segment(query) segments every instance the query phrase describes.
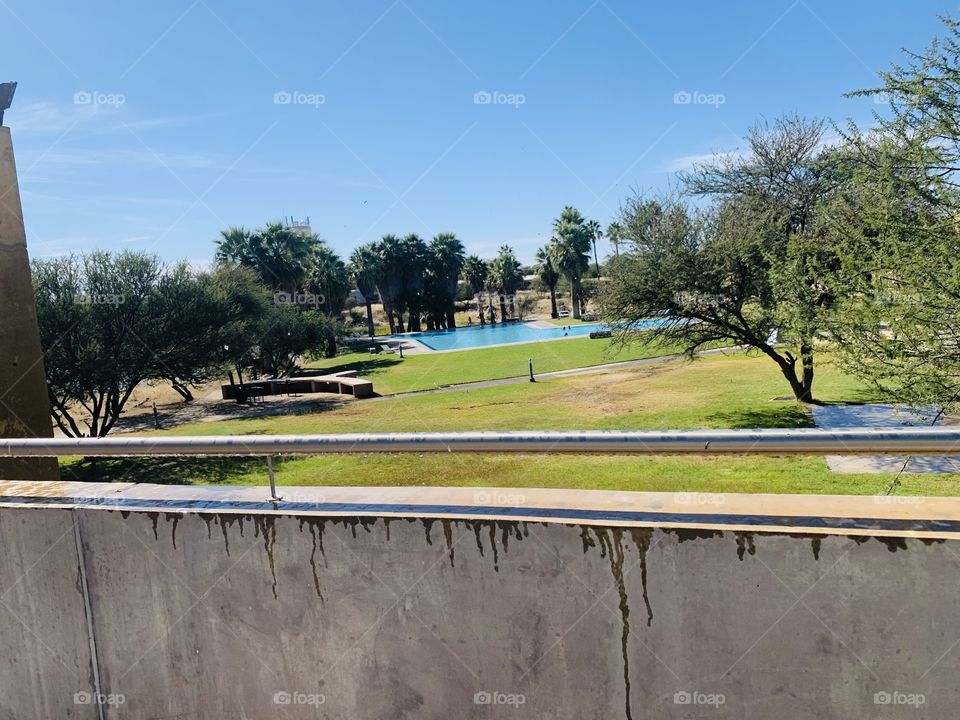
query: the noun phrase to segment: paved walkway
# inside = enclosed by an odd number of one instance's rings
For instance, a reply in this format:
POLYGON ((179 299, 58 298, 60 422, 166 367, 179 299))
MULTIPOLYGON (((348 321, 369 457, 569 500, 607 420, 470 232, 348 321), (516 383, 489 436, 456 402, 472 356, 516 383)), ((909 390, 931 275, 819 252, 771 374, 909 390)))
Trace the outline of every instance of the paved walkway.
MULTIPOLYGON (((631 368, 648 366, 677 361, 685 358, 684 355, 675 354, 635 360, 622 361, 566 370, 543 373, 534 372, 536 380, 543 380, 561 377, 594 374, 601 374, 631 368)), ((433 389, 388 394, 362 400, 359 402, 372 402, 413 396, 487 388, 529 382, 529 375, 441 386, 433 389)), ((732 346, 724 348, 713 349, 696 353, 696 357, 706 357, 745 350, 745 346, 732 346)))
MULTIPOLYGON (((838 405, 812 406, 812 416, 817 427, 826 429, 845 428, 878 428, 930 426, 937 412, 931 408, 912 409, 890 404, 864 404, 860 405, 838 405)), ((898 473, 904 465, 905 456, 849 456, 835 455, 826 457, 829 468, 835 473, 898 473)), ((960 456, 911 456, 905 469, 906 473, 960 473, 960 456)), ((936 424, 942 424, 942 418, 936 424)))

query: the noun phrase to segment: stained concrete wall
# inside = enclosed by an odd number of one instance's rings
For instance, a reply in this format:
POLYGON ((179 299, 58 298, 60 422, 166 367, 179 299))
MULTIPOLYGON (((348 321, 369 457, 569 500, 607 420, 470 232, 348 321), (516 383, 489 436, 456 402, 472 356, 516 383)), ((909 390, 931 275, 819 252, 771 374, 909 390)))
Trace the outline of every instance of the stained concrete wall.
POLYGON ((97 706, 86 703, 99 681, 105 718, 604 718, 948 718, 960 702, 960 605, 956 599, 960 549, 957 541, 565 525, 508 521, 158 513, 7 507, 0 509, 0 718, 96 718, 97 706))

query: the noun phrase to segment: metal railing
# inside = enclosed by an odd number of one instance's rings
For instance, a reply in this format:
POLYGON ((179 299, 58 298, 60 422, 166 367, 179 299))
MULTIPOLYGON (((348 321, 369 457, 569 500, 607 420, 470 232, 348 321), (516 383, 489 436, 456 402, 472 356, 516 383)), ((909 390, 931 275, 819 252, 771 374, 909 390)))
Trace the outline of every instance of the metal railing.
POLYGON ((923 427, 919 428, 785 429, 643 431, 507 431, 217 436, 0 439, 0 456, 36 457, 41 456, 261 456, 326 454, 478 452, 501 453, 699 454, 812 455, 832 454, 855 455, 960 455, 960 430, 949 427, 923 427))
POLYGON ((779 429, 735 430, 625 431, 507 431, 286 435, 0 439, 0 457, 84 456, 89 457, 174 456, 265 456, 272 502, 278 503, 283 499, 277 495, 273 459, 277 455, 396 453, 501 453, 652 454, 853 455, 960 455, 960 430, 944 427, 923 427, 919 428, 779 429))

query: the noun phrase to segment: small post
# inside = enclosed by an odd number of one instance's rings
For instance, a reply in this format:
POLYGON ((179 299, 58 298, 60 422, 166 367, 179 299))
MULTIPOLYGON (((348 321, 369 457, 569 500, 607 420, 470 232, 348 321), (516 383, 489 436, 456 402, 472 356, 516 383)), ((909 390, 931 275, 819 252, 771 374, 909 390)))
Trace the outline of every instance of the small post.
POLYGON ((153 416, 155 424, 155 428, 158 430, 162 429, 159 419, 156 402, 154 401, 152 404, 152 408, 153 416))
POLYGON ((399 355, 399 356, 402 360, 404 358, 403 353, 403 341, 401 340, 398 345, 399 355))
POLYGON ((534 375, 533 364, 532 359, 528 359, 529 379, 530 382, 536 382, 534 375))
POLYGON ((278 496, 276 491, 275 476, 273 465, 272 456, 268 455, 267 458, 268 475, 270 488, 271 502, 278 503, 282 498, 278 496))

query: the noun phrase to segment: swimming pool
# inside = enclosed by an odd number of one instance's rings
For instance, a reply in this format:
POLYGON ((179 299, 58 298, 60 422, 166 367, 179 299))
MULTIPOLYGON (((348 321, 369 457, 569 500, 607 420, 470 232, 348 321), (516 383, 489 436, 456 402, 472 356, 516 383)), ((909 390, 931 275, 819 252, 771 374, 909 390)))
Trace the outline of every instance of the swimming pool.
MULTIPOLYGON (((602 323, 589 323, 570 325, 565 329, 561 326, 547 327, 538 327, 528 323, 499 323, 495 325, 461 327, 454 330, 444 330, 397 336, 396 339, 407 338, 416 340, 432 350, 438 351, 468 349, 508 343, 523 343, 557 339, 566 336, 586 336, 593 331, 607 329, 602 323)), ((649 320, 650 327, 660 324, 662 320, 649 320)))

